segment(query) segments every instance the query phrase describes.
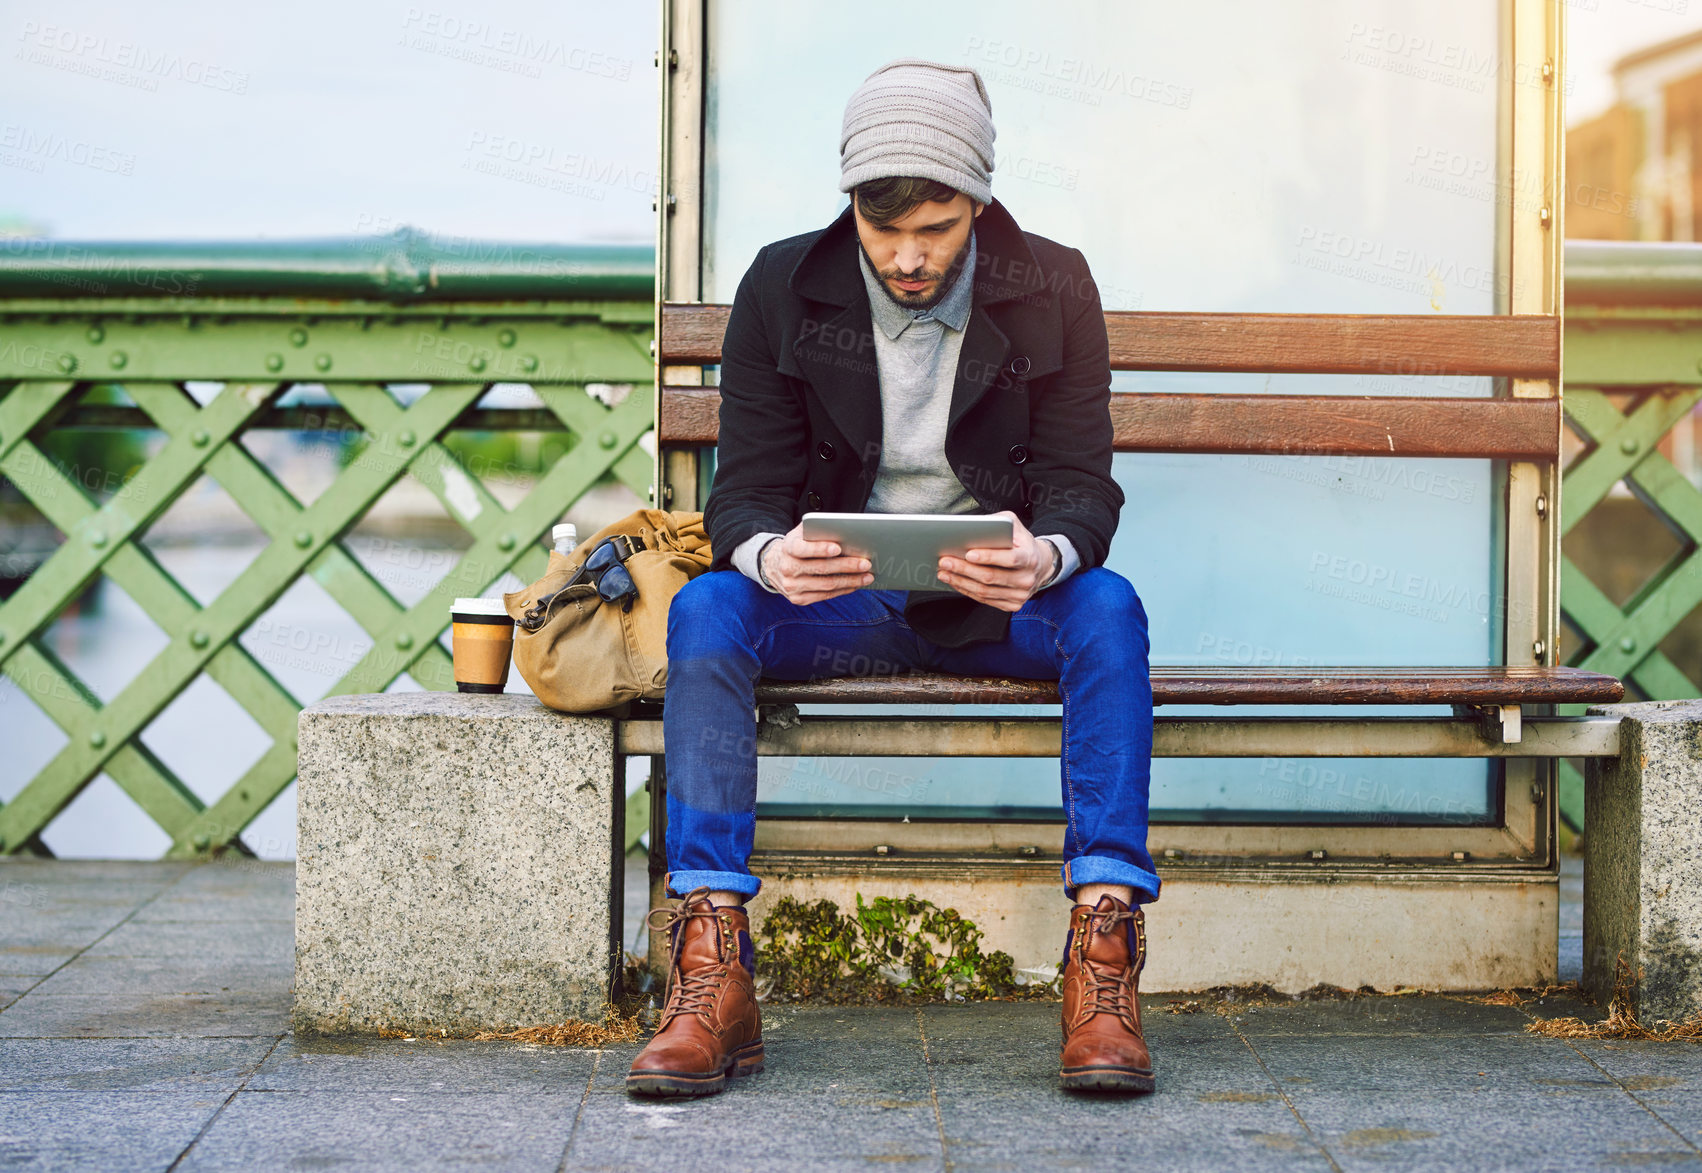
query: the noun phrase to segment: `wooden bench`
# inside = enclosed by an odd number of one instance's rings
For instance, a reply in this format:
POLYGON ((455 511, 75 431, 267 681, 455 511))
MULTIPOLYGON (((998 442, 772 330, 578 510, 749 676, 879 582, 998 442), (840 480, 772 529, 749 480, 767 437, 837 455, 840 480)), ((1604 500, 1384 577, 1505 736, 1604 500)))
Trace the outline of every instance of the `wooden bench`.
MULTIPOLYGON (((1486 815, 1424 820, 1390 813, 1353 822, 1313 809, 1306 817, 1155 823, 1152 845, 1171 895, 1151 925, 1159 948, 1154 988, 1181 989, 1227 981, 1362 982, 1373 978, 1457 987, 1536 980, 1552 973, 1557 846, 1554 758, 1614 758, 1620 749, 1618 716, 1553 716, 1553 706, 1614 703, 1625 693, 1617 678, 1557 665, 1560 321, 1548 316, 1360 316, 1107 312, 1113 370, 1492 377, 1496 398, 1113 393, 1111 407, 1116 452, 1480 459, 1502 462, 1497 522, 1505 528, 1503 667, 1310 667, 1156 666, 1151 675, 1157 706, 1225 706, 1223 714, 1156 717, 1154 757, 1263 759, 1285 776, 1312 758, 1496 758, 1486 815), (1237 713, 1232 706, 1331 705, 1324 717, 1237 713), (1449 715, 1369 716, 1367 706, 1448 706, 1449 715), (1392 944, 1377 925, 1408 925, 1418 936, 1392 944), (1426 949, 1430 932, 1458 939, 1461 950, 1426 949)), ((1062 826, 984 811, 982 816, 871 807, 854 817, 772 817, 759 821, 753 867, 773 879, 764 896, 830 897, 845 906, 857 895, 925 890, 990 927, 989 941, 1030 965, 1043 965, 1055 947, 1043 897, 1056 886, 1062 826)), ((1026 710, 1059 702, 1055 682, 920 674, 757 683, 759 755, 1057 757, 1062 721, 1026 710), (970 713, 858 714, 855 705, 971 705, 970 713), (834 705, 800 715, 800 704, 834 705)), ((719 396, 702 369, 718 363, 730 306, 663 303, 658 309, 660 503, 671 509, 701 509, 709 485, 699 454, 718 442, 719 396)), ((660 706, 638 705, 616 722, 622 753, 663 754, 660 706)), ((652 896, 662 898, 667 763, 654 756, 650 787, 652 896)))

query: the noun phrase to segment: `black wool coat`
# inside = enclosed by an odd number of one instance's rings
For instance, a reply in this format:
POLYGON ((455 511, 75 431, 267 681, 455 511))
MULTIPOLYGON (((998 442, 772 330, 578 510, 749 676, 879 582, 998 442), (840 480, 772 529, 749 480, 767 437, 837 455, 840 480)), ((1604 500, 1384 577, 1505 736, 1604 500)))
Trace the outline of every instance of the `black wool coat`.
MULTIPOLYGON (((757 532, 790 532, 805 511, 864 512, 878 470, 882 444, 881 402, 871 311, 859 263, 855 221, 849 205, 827 228, 771 243, 760 250, 736 290, 722 349, 718 454, 713 486, 703 509, 715 570, 732 569, 732 550, 757 532)), ((1083 569, 1103 564, 1125 496, 1111 474, 1110 354, 1100 298, 1082 252, 1021 229, 996 198, 977 219, 973 309, 965 329, 949 413, 944 452, 959 479, 987 514, 1010 508, 1034 534, 1063 533, 1075 545, 1083 569)), ((1009 613, 944 588, 906 592, 905 615, 914 630, 940 645, 953 647, 1007 636, 1009 613)))

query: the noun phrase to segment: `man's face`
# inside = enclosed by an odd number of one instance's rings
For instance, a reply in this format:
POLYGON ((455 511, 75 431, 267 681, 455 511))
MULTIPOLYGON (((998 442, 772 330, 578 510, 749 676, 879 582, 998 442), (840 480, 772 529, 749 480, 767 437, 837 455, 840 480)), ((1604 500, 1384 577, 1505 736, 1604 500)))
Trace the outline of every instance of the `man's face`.
POLYGON ((974 220, 986 207, 959 192, 949 202, 923 202, 904 217, 888 225, 876 226, 865 219, 854 198, 853 208, 862 249, 891 299, 908 310, 925 310, 938 303, 968 259, 966 247, 974 220))

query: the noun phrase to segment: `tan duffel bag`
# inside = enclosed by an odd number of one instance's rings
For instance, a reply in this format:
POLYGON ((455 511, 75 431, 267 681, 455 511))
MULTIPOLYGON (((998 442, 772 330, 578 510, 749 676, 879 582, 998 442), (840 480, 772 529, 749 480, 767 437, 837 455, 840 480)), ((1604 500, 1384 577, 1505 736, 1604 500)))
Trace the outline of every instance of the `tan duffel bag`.
POLYGON ((516 623, 513 661, 524 680, 545 705, 566 712, 595 712, 637 699, 661 699, 667 679, 666 624, 671 598, 686 582, 708 568, 713 557, 700 512, 641 509, 596 532, 568 556, 551 551, 545 576, 524 589, 503 595, 506 610, 516 623), (636 596, 610 603, 600 596, 593 575, 579 575, 582 566, 608 539, 613 541, 616 555, 638 589, 636 596))

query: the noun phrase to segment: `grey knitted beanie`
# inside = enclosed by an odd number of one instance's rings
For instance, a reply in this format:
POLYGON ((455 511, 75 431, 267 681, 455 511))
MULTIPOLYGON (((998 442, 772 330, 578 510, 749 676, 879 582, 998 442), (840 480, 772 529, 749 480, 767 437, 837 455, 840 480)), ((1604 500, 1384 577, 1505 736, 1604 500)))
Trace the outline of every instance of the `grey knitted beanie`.
POLYGON ((839 190, 846 193, 865 181, 896 176, 927 178, 942 182, 982 203, 991 203, 990 175, 994 168, 994 129, 988 95, 980 75, 973 68, 940 64, 917 59, 898 59, 876 70, 855 91, 845 107, 840 144, 842 173, 839 190))

